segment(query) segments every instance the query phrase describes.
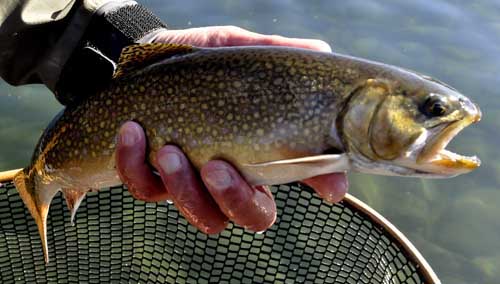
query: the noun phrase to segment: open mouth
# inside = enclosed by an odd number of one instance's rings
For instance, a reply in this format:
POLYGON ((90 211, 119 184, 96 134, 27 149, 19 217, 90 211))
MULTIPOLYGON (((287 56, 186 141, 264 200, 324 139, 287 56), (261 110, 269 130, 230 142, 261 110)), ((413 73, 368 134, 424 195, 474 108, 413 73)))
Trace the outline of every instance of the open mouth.
POLYGON ((430 139, 420 153, 418 158, 418 162, 424 164, 432 171, 438 171, 445 174, 458 174, 468 172, 480 166, 480 161, 478 157, 461 155, 453 152, 446 149, 446 147, 457 134, 467 126, 480 120, 480 114, 469 119, 456 121, 451 123, 442 130, 441 132, 430 139))

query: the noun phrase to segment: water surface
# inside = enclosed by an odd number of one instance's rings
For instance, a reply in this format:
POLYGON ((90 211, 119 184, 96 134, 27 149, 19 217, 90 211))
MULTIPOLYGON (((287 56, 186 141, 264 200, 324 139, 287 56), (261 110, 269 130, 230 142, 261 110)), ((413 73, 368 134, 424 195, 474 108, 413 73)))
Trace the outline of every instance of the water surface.
MULTIPOLYGON (((483 163, 480 169, 471 174, 447 180, 425 180, 350 174, 351 192, 379 211, 403 231, 424 255, 444 283, 500 283, 500 277, 500 156, 497 148, 500 136, 500 101, 497 97, 500 75, 500 1, 452 1, 430 0, 412 1, 398 0, 302 1, 280 0, 239 1, 223 0, 201 1, 187 0, 157 1, 143 2, 167 22, 170 28, 183 28, 211 25, 235 25, 263 33, 323 39, 331 44, 335 51, 413 69, 440 79, 455 87, 480 105, 484 115, 480 124, 465 130, 449 147, 460 153, 479 155, 483 163)), ((27 164, 39 135, 49 121, 61 107, 43 86, 12 87, 0 81, 0 170, 22 167, 27 164)))

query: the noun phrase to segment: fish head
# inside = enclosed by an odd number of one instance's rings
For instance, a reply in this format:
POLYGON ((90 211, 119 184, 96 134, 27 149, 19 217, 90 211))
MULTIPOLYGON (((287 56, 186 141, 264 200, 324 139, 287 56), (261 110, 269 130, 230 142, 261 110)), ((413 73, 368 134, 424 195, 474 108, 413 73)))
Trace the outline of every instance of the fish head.
POLYGON ((429 77, 402 70, 397 70, 385 77, 367 80, 354 90, 345 108, 341 121, 343 140, 354 167, 357 171, 379 174, 439 178, 450 177, 469 172, 480 166, 480 160, 475 156, 465 156, 454 153, 445 148, 462 129, 480 120, 481 114, 479 107, 466 97, 447 85, 429 77))

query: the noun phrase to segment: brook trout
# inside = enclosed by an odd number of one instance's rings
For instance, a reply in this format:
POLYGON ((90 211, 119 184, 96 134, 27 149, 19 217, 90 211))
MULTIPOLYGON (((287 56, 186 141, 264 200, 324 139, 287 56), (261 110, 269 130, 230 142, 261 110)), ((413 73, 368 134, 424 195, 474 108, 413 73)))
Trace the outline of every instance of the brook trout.
POLYGON ((291 182, 322 174, 351 170, 374 174, 422 177, 449 177, 468 172, 479 166, 479 159, 456 154, 445 149, 449 141, 463 128, 480 119, 481 113, 478 106, 449 86, 425 76, 400 68, 338 54, 283 47, 245 47, 199 48, 183 45, 147 44, 127 47, 123 52, 114 78, 105 89, 88 97, 80 104, 67 107, 52 122, 41 137, 29 166, 17 174, 14 181, 22 198, 38 225, 46 261, 48 257, 46 232, 47 216, 51 200, 58 191, 62 191, 72 212, 72 220, 81 201, 89 190, 120 184, 115 168, 114 153, 118 129, 124 122, 132 120, 141 124, 147 135, 151 159, 164 144, 175 144, 181 147, 195 167, 199 168, 210 159, 223 159, 231 162, 252 185, 268 185, 291 182))

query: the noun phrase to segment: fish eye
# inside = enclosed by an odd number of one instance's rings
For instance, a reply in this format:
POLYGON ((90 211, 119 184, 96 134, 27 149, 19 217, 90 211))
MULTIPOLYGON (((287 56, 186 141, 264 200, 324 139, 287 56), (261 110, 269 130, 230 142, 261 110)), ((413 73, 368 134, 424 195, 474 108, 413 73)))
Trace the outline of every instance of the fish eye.
POLYGON ((432 96, 431 97, 427 99, 423 105, 422 110, 422 111, 426 116, 431 117, 437 117, 442 116, 446 114, 447 110, 446 102, 439 98, 432 96))

